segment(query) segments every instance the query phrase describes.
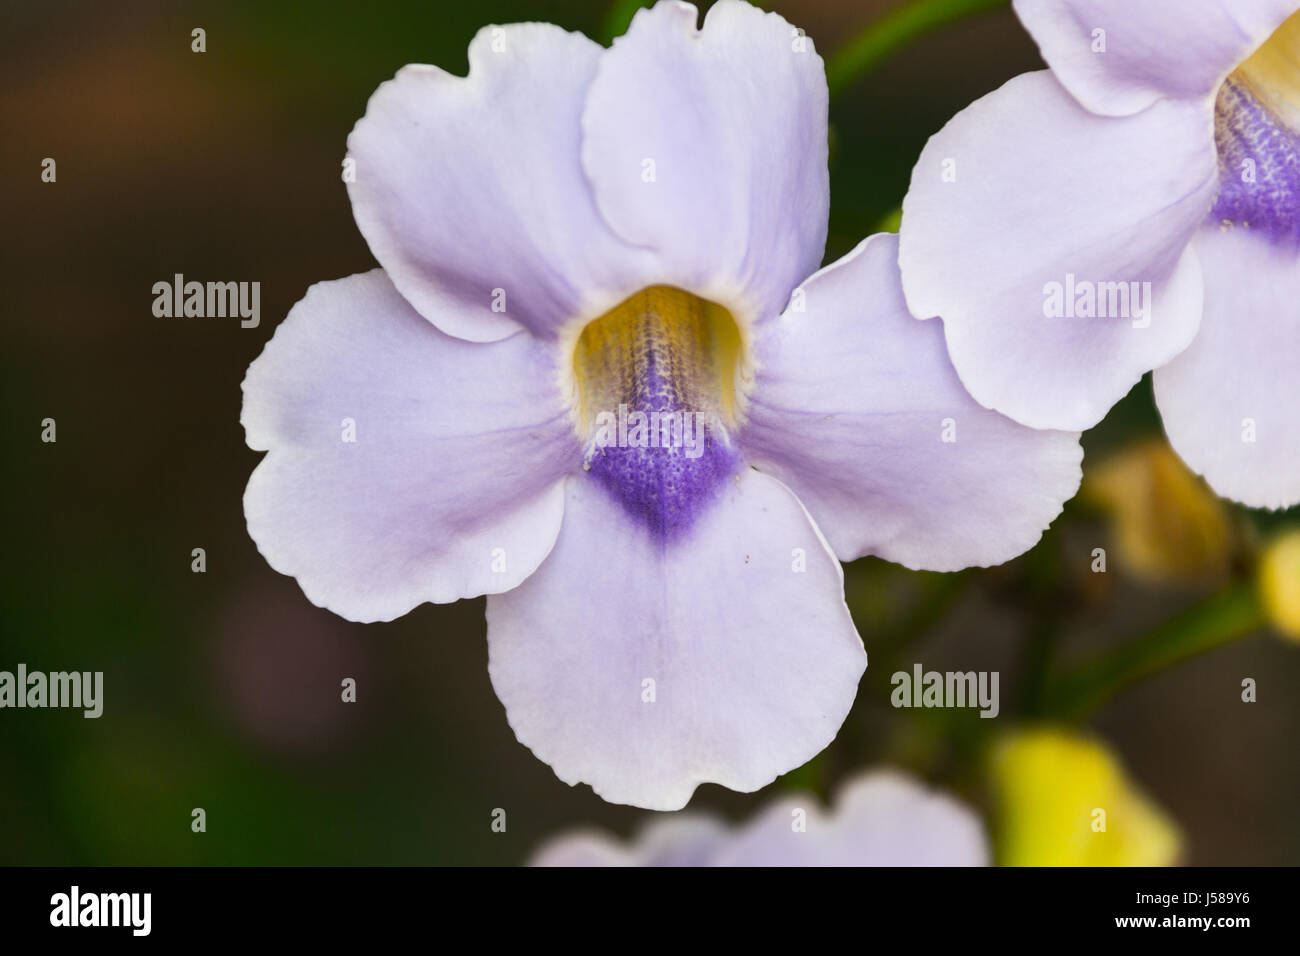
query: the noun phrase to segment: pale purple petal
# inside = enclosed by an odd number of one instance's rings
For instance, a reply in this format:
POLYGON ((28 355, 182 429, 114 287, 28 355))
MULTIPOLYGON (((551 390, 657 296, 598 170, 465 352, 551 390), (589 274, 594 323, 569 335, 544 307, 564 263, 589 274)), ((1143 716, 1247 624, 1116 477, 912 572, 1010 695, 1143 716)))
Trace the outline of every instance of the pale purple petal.
POLYGON ((1295 247, 1270 242, 1266 235, 1209 226, 1195 240, 1205 275, 1205 311, 1200 333, 1187 351, 1154 374, 1155 394, 1171 444, 1193 469, 1202 474, 1218 493, 1253 507, 1281 508, 1300 504, 1300 258, 1295 247))
POLYGON ((841 568, 796 498, 776 480, 744 468, 683 536, 669 543, 633 519, 606 489, 583 474, 569 479, 564 523, 552 554, 537 572, 514 591, 488 598, 489 674, 517 737, 569 784, 588 783, 605 800, 664 810, 680 809, 699 783, 714 782, 738 791, 753 791, 814 756, 832 740, 851 706, 867 659, 843 599, 841 568))
POLYGON ((964 389, 949 360, 938 323, 917 321, 907 311, 899 281, 895 235, 876 235, 802 285, 802 311, 792 308, 763 330, 756 344, 758 372, 741 445, 760 469, 776 475, 798 495, 843 561, 871 553, 916 569, 943 570, 1000 563, 1030 548, 1080 485, 1082 452, 1077 433, 1030 429, 978 405, 964 389))
POLYGON ((633 851, 610 835, 601 831, 583 830, 567 833, 549 840, 540 847, 528 864, 535 867, 575 867, 584 868, 607 867, 613 868, 635 866, 633 851))
POLYGON ((653 819, 632 841, 625 843, 599 831, 590 830, 564 834, 547 841, 532 858, 530 865, 545 867, 689 867, 704 866, 728 837, 726 826, 715 819, 686 812, 653 819))
POLYGON ((314 286, 293 309, 245 377, 242 420, 250 448, 270 451, 251 476, 244 500, 249 533, 272 568, 296 577, 310 601, 355 621, 389 620, 426 601, 443 602, 510 589, 530 574, 551 550, 563 515, 563 475, 581 464, 581 449, 559 396, 551 354, 525 333, 491 345, 471 343, 442 334, 413 310, 380 270, 314 286))
POLYGON ((1135 117, 1103 118, 1084 111, 1047 72, 1023 74, 961 112, 928 142, 916 166, 903 208, 899 253, 903 284, 911 312, 920 318, 942 316, 950 355, 962 381, 977 401, 1032 427, 1080 430, 1092 427, 1149 370, 1165 363, 1190 343, 1201 315, 1201 278, 1189 241, 1210 208, 1218 181, 1210 106, 1163 101, 1135 117))
POLYGON ((1213 95, 1224 78, 1300 6, 1295 0, 1012 0, 1015 11, 1036 42, 1054 74, 1083 106, 1097 114, 1130 115, 1141 111, 1162 98, 1205 100, 1213 95))
POLYGON ((524 326, 544 337, 578 316, 596 316, 648 281, 650 257, 619 240, 598 215, 580 164, 581 110, 603 48, 584 37, 545 23, 484 27, 469 45, 469 76, 461 79, 432 66, 409 66, 376 91, 348 141, 349 156, 356 162, 356 181, 348 186, 356 221, 376 257, 402 293, 426 318, 451 335, 478 341, 500 339, 524 326))
POLYGON ((597 830, 580 830, 546 841, 531 863, 540 866, 751 866, 796 867, 831 866, 987 866, 992 858, 983 822, 970 807, 906 774, 883 769, 854 777, 839 790, 831 810, 824 811, 817 796, 793 793, 775 801, 750 821, 733 829, 708 818, 680 814, 653 822, 630 841, 621 841, 597 830))
POLYGON ((813 796, 783 798, 745 828, 712 858, 714 866, 988 866, 991 856, 981 819, 968 807, 904 774, 879 770, 850 782, 838 795, 832 810, 824 814, 813 796), (806 829, 796 830, 796 811, 803 811, 806 829))
POLYGON ((736 0, 720 0, 708 11, 702 31, 696 28, 697 11, 692 5, 664 0, 650 10, 642 10, 600 64, 583 117, 583 162, 606 220, 628 241, 657 250, 665 281, 718 302, 752 320, 778 315, 795 284, 815 270, 823 257, 829 204, 827 157, 827 90, 822 61, 809 40, 783 19, 736 0))

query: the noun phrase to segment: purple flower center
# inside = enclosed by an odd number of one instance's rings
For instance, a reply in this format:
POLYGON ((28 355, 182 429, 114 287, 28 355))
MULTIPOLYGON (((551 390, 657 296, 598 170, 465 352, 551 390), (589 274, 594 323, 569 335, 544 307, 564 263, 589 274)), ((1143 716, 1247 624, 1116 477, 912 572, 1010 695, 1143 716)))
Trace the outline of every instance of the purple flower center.
POLYGON ((579 420, 588 447, 584 467, 617 500, 636 521, 666 542, 688 530, 740 464, 728 436, 736 416, 735 385, 741 348, 739 333, 733 317, 722 307, 673 287, 656 286, 643 289, 583 329, 574 350, 574 367, 578 384, 579 420))
POLYGON ((1220 189, 1210 219, 1226 227, 1255 231, 1278 244, 1300 249, 1300 14, 1287 20, 1263 46, 1222 84, 1215 103, 1215 132, 1220 171, 1220 189))

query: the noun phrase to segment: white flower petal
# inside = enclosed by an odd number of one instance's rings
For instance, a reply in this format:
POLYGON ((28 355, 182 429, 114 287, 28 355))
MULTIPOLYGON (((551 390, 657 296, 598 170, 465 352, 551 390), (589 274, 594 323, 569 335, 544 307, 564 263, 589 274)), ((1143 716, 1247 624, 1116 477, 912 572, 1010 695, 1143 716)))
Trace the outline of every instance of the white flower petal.
POLYGON ((602 60, 584 112, 583 162, 606 220, 628 241, 657 250, 663 270, 663 280, 759 320, 779 314, 795 284, 817 268, 824 253, 829 204, 827 156, 827 89, 822 62, 811 42, 780 17, 735 0, 720 0, 709 11, 700 31, 694 6, 666 0, 636 15, 629 30, 602 60))
POLYGON ((650 255, 619 240, 599 216, 580 164, 581 110, 603 48, 582 36, 544 23, 484 27, 469 45, 469 76, 460 79, 432 66, 410 65, 376 91, 348 141, 349 156, 356 161, 356 181, 348 186, 356 221, 376 258, 415 308, 446 333, 477 341, 499 340, 524 326, 544 337, 575 317, 597 315, 649 281, 650 255))
POLYGON ((1092 426, 1150 370, 1167 362, 1191 342, 1201 315, 1201 281, 1195 257, 1186 246, 1209 210, 1218 182, 1211 109, 1164 100, 1134 118, 1101 118, 1084 111, 1046 71, 1021 75, 960 113, 928 142, 917 164, 903 208, 899 258, 908 305, 916 317, 942 316, 950 355, 962 381, 977 401, 1032 427, 1082 430, 1092 426), (1114 289, 1115 301, 1095 295, 1096 318, 1069 314, 1064 299, 1088 309, 1081 292, 1067 292, 1075 283, 1114 289), (1053 288, 1062 291, 1061 315, 1050 315, 1053 288), (1136 315, 1130 289, 1143 299, 1148 316, 1136 315))
POLYGON ((704 866, 729 835, 725 825, 714 819, 685 812, 652 819, 631 843, 621 842, 600 831, 590 830, 564 834, 546 842, 533 857, 530 865, 545 867, 683 867, 704 866))
POLYGON ((309 600, 352 620, 389 620, 426 601, 443 602, 512 588, 536 568, 552 547, 563 515, 563 475, 581 462, 581 450, 557 388, 550 353, 524 334, 493 344, 470 343, 444 335, 417 314, 379 270, 317 285, 297 304, 245 376, 242 420, 250 448, 270 451, 251 476, 244 500, 249 532, 272 568, 297 578, 309 600), (346 440, 350 421, 356 441, 346 440))
POLYGON ((569 784, 585 782, 607 801, 669 811, 684 806, 699 783, 715 782, 739 791, 753 791, 814 756, 832 740, 851 706, 867 659, 844 602, 841 569, 794 495, 776 480, 745 468, 683 537, 667 543, 633 519, 602 487, 583 475, 569 480, 564 523, 554 550, 542 567, 516 590, 488 598, 489 674, 517 737, 569 784))
POLYGON ((987 866, 991 855, 981 819, 968 807, 906 775, 890 771, 876 771, 853 780, 838 795, 831 813, 821 813, 815 797, 787 797, 770 807, 713 857, 713 866, 987 866), (803 810, 807 829, 801 831, 794 828, 795 811, 803 810))
POLYGON ((547 842, 531 862, 540 866, 762 866, 785 867, 838 866, 986 866, 992 857, 982 821, 971 808, 905 774, 885 769, 858 775, 839 790, 831 812, 822 811, 818 798, 810 794, 789 794, 771 804, 754 819, 733 830, 711 819, 682 814, 654 821, 631 841, 623 842, 599 831, 583 830, 561 835, 547 842))
POLYGON ((1280 508, 1300 504, 1300 254, 1294 246, 1278 245, 1242 229, 1222 231, 1212 226, 1203 230, 1194 241, 1205 273, 1205 310, 1200 332, 1188 350, 1154 374, 1155 395, 1172 446, 1220 494, 1253 507, 1280 508))
POLYGON ((1210 99, 1226 75, 1263 43, 1298 5, 1295 0, 1012 0, 1015 11, 1034 38, 1053 73, 1082 105, 1096 114, 1129 115, 1142 111, 1161 98, 1210 99))
POLYGON ((938 324, 918 321, 908 313, 899 282, 896 236, 881 233, 803 284, 802 311, 792 310, 764 329, 756 345, 759 369, 741 442, 756 466, 777 476, 799 496, 843 561, 873 554, 919 569, 946 570, 1004 562, 1030 548, 1080 486, 1082 453, 1077 433, 1033 430, 978 405, 964 389, 949 360, 938 324))

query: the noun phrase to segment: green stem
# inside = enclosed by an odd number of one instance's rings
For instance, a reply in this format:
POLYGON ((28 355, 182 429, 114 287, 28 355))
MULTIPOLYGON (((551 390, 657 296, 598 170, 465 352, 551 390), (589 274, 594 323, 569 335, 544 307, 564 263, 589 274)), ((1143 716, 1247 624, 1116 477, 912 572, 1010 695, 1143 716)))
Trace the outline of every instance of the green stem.
POLYGON ((1253 583, 1237 585, 1192 607, 1135 641, 1117 650, 1096 658, 1050 683, 1044 698, 1052 715, 1064 719, 1077 719, 1086 715, 1131 683, 1178 663, 1227 644, 1257 630, 1267 622, 1253 583))
POLYGON ((878 20, 830 57, 827 66, 827 78, 831 97, 835 96, 913 40, 947 24, 996 7, 1005 6, 1009 0, 915 0, 878 20))

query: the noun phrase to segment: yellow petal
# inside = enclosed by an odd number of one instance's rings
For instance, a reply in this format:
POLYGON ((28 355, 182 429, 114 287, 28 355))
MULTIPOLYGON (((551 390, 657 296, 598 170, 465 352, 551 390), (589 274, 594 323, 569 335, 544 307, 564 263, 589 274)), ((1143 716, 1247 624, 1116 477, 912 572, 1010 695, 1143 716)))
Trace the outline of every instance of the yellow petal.
POLYGON ((1293 530, 1284 534, 1269 545, 1262 555, 1259 568, 1259 581, 1263 603, 1271 623, 1283 636, 1300 642, 1300 530, 1293 530))
POLYGON ((997 806, 995 839, 999 863, 1011 866, 1167 866, 1175 863, 1180 854, 1181 839, 1175 824, 1127 778, 1118 760, 1100 741, 1054 727, 1015 732, 1002 740, 992 758, 992 777, 997 806))

